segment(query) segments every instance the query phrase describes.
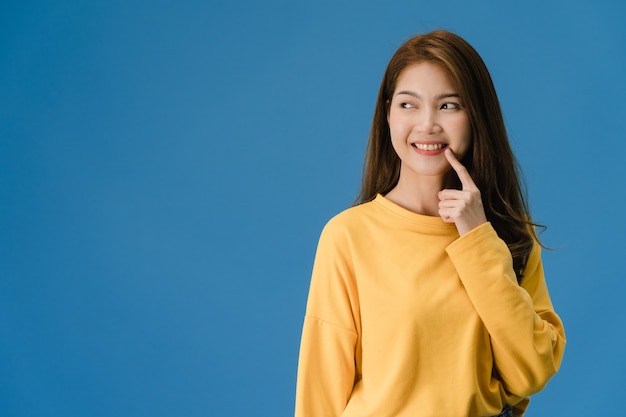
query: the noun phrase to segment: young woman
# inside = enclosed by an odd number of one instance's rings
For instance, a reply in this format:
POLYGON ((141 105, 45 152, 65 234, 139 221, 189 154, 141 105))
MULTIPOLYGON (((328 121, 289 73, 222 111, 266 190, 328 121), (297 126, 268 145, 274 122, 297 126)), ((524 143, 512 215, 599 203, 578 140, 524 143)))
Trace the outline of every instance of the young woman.
POLYGON ((300 351, 296 403, 296 417, 445 417, 522 416, 529 403, 529 396, 541 390, 560 367, 565 345, 564 328, 551 303, 542 270, 540 248, 520 184, 493 83, 482 59, 468 43, 451 32, 437 31, 410 39, 393 55, 380 86, 368 147, 359 204, 332 218, 321 234, 313 270, 300 351))

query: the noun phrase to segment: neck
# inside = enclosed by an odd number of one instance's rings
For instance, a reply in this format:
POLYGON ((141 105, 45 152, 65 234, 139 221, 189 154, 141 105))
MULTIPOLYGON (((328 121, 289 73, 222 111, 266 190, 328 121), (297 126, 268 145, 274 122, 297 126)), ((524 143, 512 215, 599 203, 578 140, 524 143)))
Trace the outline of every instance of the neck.
POLYGON ((421 176, 417 178, 408 178, 401 173, 398 183, 385 197, 394 203, 406 209, 419 214, 430 216, 439 216, 439 203, 438 192, 447 187, 452 187, 451 180, 444 176, 421 176))

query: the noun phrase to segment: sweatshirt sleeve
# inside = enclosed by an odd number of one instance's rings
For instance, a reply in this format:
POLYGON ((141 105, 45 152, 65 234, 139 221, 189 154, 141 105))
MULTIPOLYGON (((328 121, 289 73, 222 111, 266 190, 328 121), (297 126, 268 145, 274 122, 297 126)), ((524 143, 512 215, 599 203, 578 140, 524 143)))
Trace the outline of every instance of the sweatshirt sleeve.
POLYGON ((496 369, 507 390, 512 394, 522 397, 527 397, 543 389, 549 380, 559 370, 566 342, 563 325, 553 308, 544 277, 539 245, 535 243, 526 265, 521 285, 518 285, 512 264, 512 258, 506 243, 500 239, 490 223, 485 223, 456 240, 446 249, 473 304, 490 335, 496 369))
POLYGON ((356 374, 355 356, 358 337, 357 323, 359 322, 357 294, 350 260, 348 242, 345 234, 329 223, 323 231, 319 242, 313 269, 302 335, 298 367, 295 417, 337 417, 342 413, 346 406, 355 382, 356 374))

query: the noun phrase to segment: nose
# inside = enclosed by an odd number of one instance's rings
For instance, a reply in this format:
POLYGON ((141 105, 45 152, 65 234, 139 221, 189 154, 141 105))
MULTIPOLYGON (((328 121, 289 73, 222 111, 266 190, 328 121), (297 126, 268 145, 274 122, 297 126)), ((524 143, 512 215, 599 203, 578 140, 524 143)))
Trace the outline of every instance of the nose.
POLYGON ((424 134, 439 133, 442 129, 438 122, 438 119, 436 110, 428 108, 423 108, 416 116, 416 123, 415 128, 417 132, 424 134))

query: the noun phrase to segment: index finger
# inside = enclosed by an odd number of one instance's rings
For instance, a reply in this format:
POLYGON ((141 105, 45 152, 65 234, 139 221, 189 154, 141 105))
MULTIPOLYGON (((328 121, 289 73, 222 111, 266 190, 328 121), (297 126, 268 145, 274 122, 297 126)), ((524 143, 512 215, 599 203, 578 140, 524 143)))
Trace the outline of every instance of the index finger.
POLYGON ((461 182, 463 190, 470 188, 475 188, 476 186, 469 173, 465 166, 458 161, 458 160, 450 148, 445 150, 444 154, 446 158, 450 164, 457 174, 461 182))

